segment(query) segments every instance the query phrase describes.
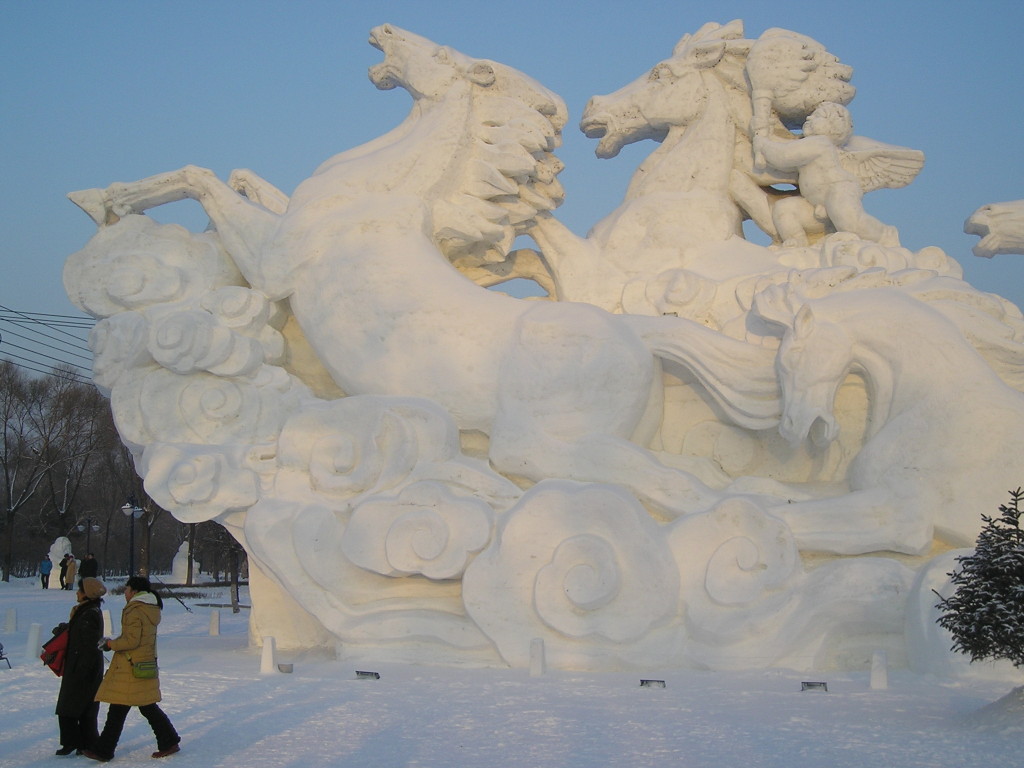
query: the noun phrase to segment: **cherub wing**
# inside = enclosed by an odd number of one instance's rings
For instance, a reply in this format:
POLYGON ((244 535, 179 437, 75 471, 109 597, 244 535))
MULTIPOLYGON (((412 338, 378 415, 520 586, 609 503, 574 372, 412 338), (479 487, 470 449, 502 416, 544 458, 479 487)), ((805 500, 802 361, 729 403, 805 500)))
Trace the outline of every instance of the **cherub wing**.
POLYGON ((906 186, 917 176, 925 162, 925 154, 919 150, 887 144, 859 136, 853 136, 841 149, 840 155, 845 169, 856 176, 865 193, 882 188, 898 188, 906 186))

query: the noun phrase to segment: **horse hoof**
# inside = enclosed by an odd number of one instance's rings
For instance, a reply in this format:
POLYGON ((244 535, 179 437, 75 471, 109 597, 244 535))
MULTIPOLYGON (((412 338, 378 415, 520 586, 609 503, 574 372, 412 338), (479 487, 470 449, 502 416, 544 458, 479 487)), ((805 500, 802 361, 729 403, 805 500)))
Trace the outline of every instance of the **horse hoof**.
POLYGON ((110 212, 108 199, 105 190, 94 188, 69 193, 67 197, 80 208, 99 226, 103 226, 108 223, 108 216, 110 212))

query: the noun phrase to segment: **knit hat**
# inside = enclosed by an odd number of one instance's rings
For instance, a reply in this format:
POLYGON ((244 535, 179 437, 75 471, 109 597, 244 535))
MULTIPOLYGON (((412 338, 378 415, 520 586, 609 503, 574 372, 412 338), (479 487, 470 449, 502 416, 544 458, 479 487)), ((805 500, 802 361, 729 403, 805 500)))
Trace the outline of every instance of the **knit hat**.
POLYGON ((96 599, 101 597, 106 594, 107 590, 105 586, 99 579, 92 577, 87 577, 82 580, 82 588, 86 597, 90 599, 96 599))

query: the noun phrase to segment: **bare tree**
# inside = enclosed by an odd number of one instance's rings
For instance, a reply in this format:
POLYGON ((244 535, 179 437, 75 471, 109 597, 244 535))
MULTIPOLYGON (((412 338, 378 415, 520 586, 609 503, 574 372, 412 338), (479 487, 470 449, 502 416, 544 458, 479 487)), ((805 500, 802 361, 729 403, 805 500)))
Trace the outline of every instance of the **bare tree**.
POLYGON ((58 367, 48 376, 32 377, 11 361, 0 361, 0 420, 4 429, 0 450, 0 546, 3 580, 30 572, 56 536, 67 536, 73 540, 89 526, 85 539, 96 548, 104 574, 122 572, 124 563, 134 556, 139 572, 145 574, 171 560, 186 531, 149 497, 135 469, 132 455, 119 438, 107 399, 90 384, 83 384, 58 367), (126 501, 144 510, 139 519, 121 514, 126 501), (128 552, 134 542, 137 551, 128 552))
POLYGON ((189 587, 193 584, 195 559, 196 524, 191 522, 188 526, 188 551, 187 566, 186 583, 189 587))
POLYGON ((3 436, 0 445, 0 469, 3 481, 3 502, 4 552, 2 580, 9 583, 13 563, 14 543, 17 518, 39 489, 48 469, 46 450, 48 436, 44 417, 49 386, 46 380, 28 378, 12 361, 0 361, 0 421, 3 427, 3 436))
POLYGON ((0 420, 4 429, 0 450, 0 473, 3 479, 0 524, 3 530, 3 581, 10 581, 16 551, 20 555, 46 546, 57 536, 70 536, 81 522, 94 521, 104 526, 104 550, 110 539, 113 513, 118 511, 137 481, 130 458, 117 436, 108 402, 93 386, 79 382, 58 367, 49 376, 31 377, 10 361, 0 361, 0 420))
POLYGON ((120 445, 113 423, 109 402, 92 386, 61 378, 51 387, 48 419, 51 425, 48 431, 63 436, 59 445, 47 444, 47 468, 43 485, 46 504, 40 505, 41 523, 52 522, 52 531, 65 530, 83 516, 91 513, 88 490, 93 477, 92 470, 104 453, 120 445))

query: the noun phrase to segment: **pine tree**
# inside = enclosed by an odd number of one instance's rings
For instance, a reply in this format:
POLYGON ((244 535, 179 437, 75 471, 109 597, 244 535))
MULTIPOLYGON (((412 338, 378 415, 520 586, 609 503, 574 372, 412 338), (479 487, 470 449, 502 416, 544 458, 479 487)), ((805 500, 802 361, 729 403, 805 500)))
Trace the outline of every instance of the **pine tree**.
POLYGON ((1024 532, 1020 527, 1021 504, 1024 492, 1020 488, 1010 492, 1011 503, 999 507, 1000 517, 982 516, 984 526, 978 537, 974 553, 956 558, 960 568, 949 575, 957 590, 951 597, 940 600, 936 607, 943 612, 936 622, 951 633, 954 641, 952 650, 970 655, 972 662, 987 659, 1007 659, 1017 667, 1024 666, 1024 532))

